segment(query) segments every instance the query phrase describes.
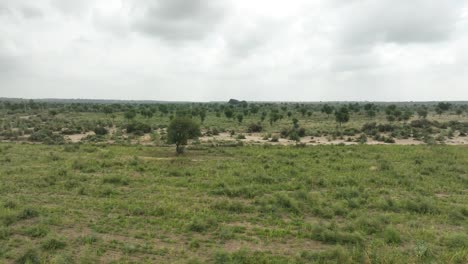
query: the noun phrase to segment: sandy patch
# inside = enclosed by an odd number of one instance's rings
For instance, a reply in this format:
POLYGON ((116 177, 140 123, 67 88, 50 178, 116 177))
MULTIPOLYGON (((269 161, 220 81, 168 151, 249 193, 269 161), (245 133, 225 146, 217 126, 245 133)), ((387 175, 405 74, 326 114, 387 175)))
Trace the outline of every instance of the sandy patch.
POLYGON ((93 132, 86 132, 88 133, 80 134, 67 135, 66 134, 65 139, 71 141, 73 143, 77 143, 81 141, 84 138, 90 135, 95 135, 95 133, 93 132))
MULTIPOLYGON (((360 143, 354 141, 357 137, 346 137, 343 139, 337 139, 331 140, 327 137, 314 137, 309 136, 301 138, 300 143, 307 145, 335 145, 339 144, 350 145, 355 145, 360 143), (352 138, 352 141, 347 141, 348 138, 352 138)), ((252 144, 266 144, 264 143, 275 145, 295 145, 298 143, 296 141, 280 138, 278 142, 272 142, 268 140, 264 140, 262 134, 245 134, 245 139, 241 139, 242 142, 252 144)), ((420 145, 425 143, 412 138, 406 139, 394 139, 396 143, 387 143, 374 140, 368 137, 368 142, 365 144, 372 145, 420 145)), ((201 137, 199 142, 233 142, 238 141, 236 135, 231 137, 229 133, 220 133, 219 135, 206 137, 201 137)), ((461 145, 468 144, 468 138, 453 138, 455 139, 448 140, 445 144, 456 145, 461 145)))

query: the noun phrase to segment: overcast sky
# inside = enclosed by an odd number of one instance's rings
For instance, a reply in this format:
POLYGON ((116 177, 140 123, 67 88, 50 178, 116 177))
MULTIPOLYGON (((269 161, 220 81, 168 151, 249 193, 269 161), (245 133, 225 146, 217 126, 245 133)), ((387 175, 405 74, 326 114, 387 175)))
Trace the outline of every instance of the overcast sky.
POLYGON ((295 0, 285 1, 263 0, 0 0, 0 97, 47 98, 142 99, 205 101, 235 98, 247 100, 302 101, 364 100, 379 101, 444 100, 468 100, 468 3, 461 0, 295 0))

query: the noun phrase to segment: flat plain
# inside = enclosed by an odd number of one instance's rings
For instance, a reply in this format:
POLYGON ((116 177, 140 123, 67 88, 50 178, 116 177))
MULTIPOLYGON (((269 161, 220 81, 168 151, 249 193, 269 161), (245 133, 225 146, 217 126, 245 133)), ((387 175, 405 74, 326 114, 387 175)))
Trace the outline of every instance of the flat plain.
MULTIPOLYGON (((259 121, 261 113, 251 113, 241 122, 208 111, 200 139, 192 141, 183 155, 176 155, 174 146, 165 143, 165 126, 172 115, 158 113, 149 118, 138 115, 133 121, 125 119, 123 111, 111 114, 65 110, 67 105, 54 108, 3 110, 2 141, 0 147, 0 263, 468 263, 468 148, 462 144, 450 144, 449 140, 466 139, 466 116, 452 113, 436 114, 431 111, 427 118, 412 117, 405 121, 386 121, 383 110, 372 120, 363 113, 352 113, 350 122, 339 127, 334 120, 319 110, 303 116, 298 110, 276 122, 259 121), (85 134, 79 142, 70 141, 67 136, 85 134), (146 124, 150 127, 137 127, 142 131, 130 132, 134 124, 146 124), (262 132, 249 132, 253 125, 263 125, 262 132), (328 144, 306 144, 319 138, 328 144), (306 133, 298 138, 294 136, 303 126, 306 133), (418 144, 398 144, 398 140, 410 140, 418 144), (265 134, 262 138, 249 141, 249 137, 265 134), (215 133, 226 138, 217 140, 215 133)), ((285 113, 299 107, 287 106, 285 113)))

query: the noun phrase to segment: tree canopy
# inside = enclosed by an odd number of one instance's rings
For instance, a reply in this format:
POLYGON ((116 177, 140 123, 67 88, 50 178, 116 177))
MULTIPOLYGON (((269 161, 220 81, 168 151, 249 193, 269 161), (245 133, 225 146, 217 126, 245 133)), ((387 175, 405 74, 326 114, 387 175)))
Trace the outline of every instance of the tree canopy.
POLYGON ((191 119, 187 117, 175 117, 171 122, 167 130, 168 136, 168 143, 176 145, 176 152, 179 154, 183 153, 184 147, 182 146, 186 145, 189 139, 193 139, 201 135, 200 129, 198 124, 191 119))

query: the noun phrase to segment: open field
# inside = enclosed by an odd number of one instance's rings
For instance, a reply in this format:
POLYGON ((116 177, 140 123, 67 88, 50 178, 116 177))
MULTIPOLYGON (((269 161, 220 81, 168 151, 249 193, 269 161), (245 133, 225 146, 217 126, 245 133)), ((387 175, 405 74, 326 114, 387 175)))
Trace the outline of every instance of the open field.
POLYGON ((184 156, 176 156, 172 147, 100 145, 83 144, 57 145, 1 143, 0 151, 0 263, 280 263, 468 263, 468 149, 464 146, 394 146, 378 145, 292 147, 288 146, 251 146, 215 147, 204 145, 191 145, 184 156))
POLYGON ((108 144, 139 144, 165 146, 167 141, 167 127, 173 118, 186 115, 201 125, 201 136, 193 143, 208 143, 216 145, 239 142, 246 144, 271 144, 294 145, 298 143, 311 145, 326 144, 349 144, 353 143, 414 145, 421 144, 439 144, 462 145, 468 144, 468 104, 464 102, 450 103, 303 103, 251 103, 235 101, 235 103, 175 103, 131 104, 51 103, 28 101, 9 102, 0 100, 0 140, 6 142, 29 142, 55 144, 86 142, 108 144), (338 121, 336 114, 342 109, 346 110, 347 120, 338 121))

